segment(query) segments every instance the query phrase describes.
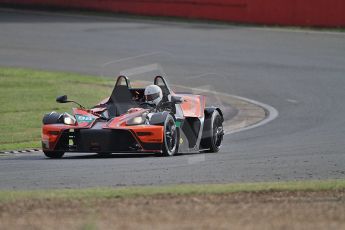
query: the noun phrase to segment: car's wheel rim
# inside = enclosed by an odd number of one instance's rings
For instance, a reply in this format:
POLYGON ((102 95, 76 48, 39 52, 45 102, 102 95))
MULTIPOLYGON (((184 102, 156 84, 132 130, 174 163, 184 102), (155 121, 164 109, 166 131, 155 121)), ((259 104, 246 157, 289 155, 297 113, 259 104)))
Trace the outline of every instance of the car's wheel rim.
POLYGON ((223 129, 222 122, 219 116, 217 116, 214 122, 213 130, 214 142, 215 146, 218 147, 220 146, 223 138, 224 133, 223 129))
POLYGON ((169 154, 175 153, 174 152, 176 148, 176 142, 177 136, 176 127, 173 120, 169 120, 167 123, 165 129, 166 127, 165 137, 166 147, 168 151, 169 154))

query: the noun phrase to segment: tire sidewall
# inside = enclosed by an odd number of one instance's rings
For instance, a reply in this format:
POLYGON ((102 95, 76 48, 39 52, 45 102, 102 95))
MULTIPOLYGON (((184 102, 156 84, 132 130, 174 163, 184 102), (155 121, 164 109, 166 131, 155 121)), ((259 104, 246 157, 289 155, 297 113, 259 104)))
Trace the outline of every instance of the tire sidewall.
POLYGON ((210 151, 213 152, 218 152, 220 148, 221 144, 218 147, 215 142, 215 138, 216 138, 214 133, 213 131, 217 117, 221 118, 220 114, 219 113, 216 109, 212 114, 211 122, 210 135, 211 140, 210 147, 210 151))
POLYGON ((175 120, 173 116, 170 113, 166 118, 164 124, 164 135, 163 139, 162 152, 164 156, 174 156, 178 151, 178 143, 179 143, 178 139, 179 137, 178 132, 178 128, 176 126, 175 120), (167 123, 171 121, 173 121, 173 123, 175 127, 175 133, 176 137, 175 142, 175 148, 174 146, 173 150, 169 150, 167 146, 166 133, 165 135, 167 123))

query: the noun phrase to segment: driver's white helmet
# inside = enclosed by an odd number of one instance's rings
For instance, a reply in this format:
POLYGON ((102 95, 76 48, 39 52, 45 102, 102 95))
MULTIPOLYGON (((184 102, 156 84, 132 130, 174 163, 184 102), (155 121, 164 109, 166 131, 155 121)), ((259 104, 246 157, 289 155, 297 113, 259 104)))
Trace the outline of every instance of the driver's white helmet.
POLYGON ((150 85, 146 87, 144 93, 145 97, 145 101, 150 104, 153 104, 157 106, 161 101, 163 97, 163 95, 162 91, 160 87, 156 85, 150 85))

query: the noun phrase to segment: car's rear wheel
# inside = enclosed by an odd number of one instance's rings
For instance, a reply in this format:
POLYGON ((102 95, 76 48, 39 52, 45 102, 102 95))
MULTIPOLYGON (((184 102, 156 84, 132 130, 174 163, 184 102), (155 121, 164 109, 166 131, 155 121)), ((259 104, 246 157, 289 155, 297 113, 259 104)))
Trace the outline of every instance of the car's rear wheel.
POLYGON ((57 159, 62 158, 62 157, 64 154, 64 152, 58 151, 43 151, 46 157, 51 158, 57 159))
POLYGON ((54 111, 50 113, 44 115, 43 120, 42 119, 43 124, 56 124, 63 123, 63 118, 62 114, 58 113, 54 111))
POLYGON ((164 139, 162 147, 162 155, 165 156, 172 156, 176 154, 178 150, 178 130, 176 126, 174 118, 169 113, 166 118, 164 124, 164 139))

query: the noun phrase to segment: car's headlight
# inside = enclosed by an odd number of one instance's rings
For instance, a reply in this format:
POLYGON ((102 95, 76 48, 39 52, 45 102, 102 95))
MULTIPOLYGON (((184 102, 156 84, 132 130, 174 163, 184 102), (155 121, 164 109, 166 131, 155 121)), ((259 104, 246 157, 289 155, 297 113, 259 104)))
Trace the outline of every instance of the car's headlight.
POLYGON ((76 119, 71 115, 67 113, 64 113, 64 123, 68 125, 75 125, 76 123, 76 119))
POLYGON ((142 116, 135 117, 130 119, 125 123, 128 125, 140 125, 145 123, 146 119, 146 115, 142 115, 142 116))

